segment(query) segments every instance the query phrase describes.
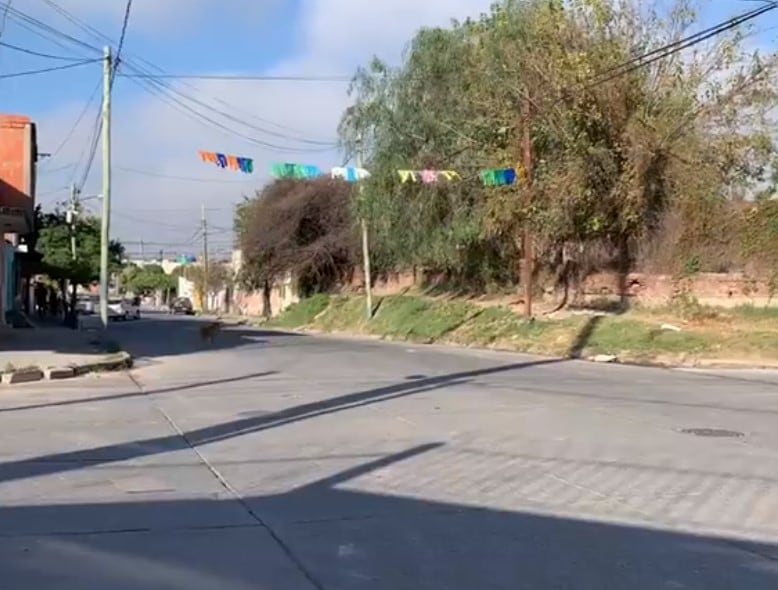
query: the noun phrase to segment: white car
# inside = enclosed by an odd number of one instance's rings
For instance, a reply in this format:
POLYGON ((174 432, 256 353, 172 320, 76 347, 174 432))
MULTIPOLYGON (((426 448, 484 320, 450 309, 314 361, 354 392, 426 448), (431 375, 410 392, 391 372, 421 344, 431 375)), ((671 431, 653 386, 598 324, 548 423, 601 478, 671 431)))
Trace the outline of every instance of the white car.
POLYGON ((94 314, 98 306, 98 298, 93 295, 83 294, 78 296, 76 304, 76 309, 77 313, 85 315, 90 315, 94 314))
POLYGON ((137 297, 131 300, 121 299, 109 299, 108 304, 108 311, 109 319, 120 320, 127 320, 131 319, 138 320, 140 319, 140 299, 137 297))

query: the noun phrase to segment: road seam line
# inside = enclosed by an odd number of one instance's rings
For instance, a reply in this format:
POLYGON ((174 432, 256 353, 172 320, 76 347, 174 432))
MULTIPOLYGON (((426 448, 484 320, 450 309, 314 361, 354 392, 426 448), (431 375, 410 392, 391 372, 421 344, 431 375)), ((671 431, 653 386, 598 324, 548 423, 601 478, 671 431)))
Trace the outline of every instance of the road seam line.
MULTIPOLYGON (((160 406, 151 400, 151 405, 162 415, 169 425, 187 445, 191 451, 195 453, 204 466, 210 471, 213 476, 222 486, 258 525, 265 529, 302 575, 318 590, 326 590, 325 586, 310 572, 287 544, 283 541, 278 533, 260 517, 226 479, 191 442, 186 435, 168 413, 160 406)), ((146 393, 143 387, 130 373, 130 378, 142 393, 146 393)))

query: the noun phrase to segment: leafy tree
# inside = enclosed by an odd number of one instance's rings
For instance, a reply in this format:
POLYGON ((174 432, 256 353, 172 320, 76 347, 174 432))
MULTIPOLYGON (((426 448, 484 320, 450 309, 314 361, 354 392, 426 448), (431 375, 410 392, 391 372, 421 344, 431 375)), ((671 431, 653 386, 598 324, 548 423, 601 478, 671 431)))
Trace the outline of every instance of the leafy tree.
POLYGON ((524 230, 529 227, 548 265, 599 245, 619 252, 617 261, 624 270, 636 256, 636 244, 657 237, 669 216, 685 215, 675 249, 682 254, 691 242, 708 240, 712 224, 694 221, 720 210, 719 202, 751 196, 763 178, 775 153, 772 137, 776 127, 769 117, 775 98, 776 56, 749 53, 745 41, 748 29, 735 30, 691 51, 677 53, 630 72, 613 69, 632 57, 680 40, 700 23, 690 1, 677 0, 660 15, 637 0, 502 0, 478 19, 453 24, 449 29, 422 29, 409 44, 402 66, 394 70, 376 59, 356 74, 352 87, 356 103, 345 112, 339 129, 343 143, 353 154, 360 139, 372 173, 360 211, 371 221, 373 248, 378 268, 425 266, 444 271, 468 283, 513 279, 524 230), (483 189, 476 172, 483 167, 520 167, 522 130, 529 125, 535 159, 534 182, 483 189), (396 169, 455 169, 464 174, 463 182, 426 186, 400 183, 396 169))
POLYGON ((161 265, 151 264, 140 266, 130 266, 123 271, 123 283, 125 288, 140 296, 146 296, 161 293, 165 300, 177 287, 176 277, 166 274, 161 265))
MULTIPOLYGON (((77 286, 88 286, 100 278, 100 237, 101 233, 100 220, 95 217, 83 214, 77 216, 72 230, 64 211, 58 210, 52 213, 42 214, 36 247, 42 258, 44 272, 59 285, 64 301, 70 300, 69 311, 72 319, 75 308, 77 286), (75 232, 75 259, 72 252, 71 230, 75 232), (69 298, 66 290, 69 283, 71 289, 69 298)), ((114 240, 109 244, 109 274, 121 271, 124 248, 119 242, 114 240)))
POLYGON ((229 286, 232 280, 229 264, 213 263, 209 264, 208 272, 207 291, 206 294, 205 276, 205 271, 203 265, 199 264, 190 264, 182 265, 176 268, 172 276, 176 278, 180 276, 192 282, 195 290, 203 298, 207 294, 216 293, 229 286))
POLYGON ((352 211, 352 185, 343 181, 323 178, 309 181, 282 180, 271 183, 254 198, 239 205, 236 211, 236 230, 243 255, 243 264, 240 281, 249 288, 261 288, 264 294, 265 314, 269 313, 269 296, 272 283, 289 272, 297 278, 301 293, 309 294, 328 290, 345 279, 353 269, 358 259, 358 242, 352 211))

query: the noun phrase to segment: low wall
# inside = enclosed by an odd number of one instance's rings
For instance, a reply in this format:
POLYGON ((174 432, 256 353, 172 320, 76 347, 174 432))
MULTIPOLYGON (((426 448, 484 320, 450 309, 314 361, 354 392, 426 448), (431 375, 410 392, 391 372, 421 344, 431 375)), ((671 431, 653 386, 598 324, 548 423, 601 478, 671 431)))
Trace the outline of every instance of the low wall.
MULTIPOLYGON (((291 276, 275 284, 271 290, 270 297, 270 302, 272 315, 276 316, 291 305, 299 301, 300 299, 296 283, 291 276)), ((236 291, 233 296, 232 307, 234 312, 241 315, 256 316, 260 316, 264 313, 263 295, 261 291, 245 292, 247 291, 236 291)))
MULTIPOLYGON (((679 279, 670 275, 657 275, 642 273, 630 273, 624 282, 627 296, 634 302, 649 306, 663 305, 676 296, 685 292, 695 297, 702 304, 724 307, 751 304, 758 306, 778 305, 778 298, 771 297, 769 282, 765 279, 759 279, 739 273, 701 273, 687 278, 679 279)), ((620 299, 620 279, 617 273, 598 273, 589 276, 578 289, 576 293, 571 294, 571 300, 590 301, 598 299, 620 299)), ((387 295, 401 293, 424 281, 428 284, 434 281, 434 277, 418 272, 407 271, 387 274, 374 280, 373 292, 378 295, 387 295)), ((357 272, 350 287, 363 289, 364 283, 361 273, 357 272)), ((558 299, 560 295, 552 288, 545 289, 547 300, 558 299)))
MULTIPOLYGON (((674 297, 684 293, 694 296, 700 303, 714 306, 727 307, 749 304, 758 306, 771 305, 778 305, 778 301, 774 301, 770 294, 770 287, 767 280, 750 277, 740 273, 702 273, 681 279, 668 275, 654 275, 639 273, 630 273, 625 280, 626 293, 632 301, 649 306, 664 304, 674 297)), ((578 299, 589 300, 600 298, 615 299, 620 296, 620 279, 616 273, 598 273, 587 278, 577 293, 578 299)))
MULTIPOLYGON (((670 275, 656 275, 641 273, 630 273, 624 281, 627 295, 633 303, 649 306, 657 306, 665 304, 673 298, 683 293, 693 296, 702 304, 720 307, 732 307, 749 304, 757 306, 778 305, 778 297, 771 297, 769 282, 764 279, 758 279, 739 273, 701 273, 687 278, 679 279, 670 275)), ((570 297, 570 303, 576 303, 620 299, 620 277, 615 273, 596 273, 588 277, 570 297)), ((421 271, 391 273, 376 277, 373 284, 373 293, 378 296, 400 294, 422 283, 434 283, 437 277, 421 271)), ((271 307, 273 315, 278 314, 292 304, 300 300, 294 281, 289 278, 275 286, 271 292, 271 307)), ((233 300, 235 312, 246 315, 261 315, 263 311, 262 292, 237 292, 233 300)), ((364 287, 362 273, 357 270, 347 288, 353 291, 362 291, 364 287)), ((544 299, 551 303, 559 300, 561 294, 548 287, 544 299)))

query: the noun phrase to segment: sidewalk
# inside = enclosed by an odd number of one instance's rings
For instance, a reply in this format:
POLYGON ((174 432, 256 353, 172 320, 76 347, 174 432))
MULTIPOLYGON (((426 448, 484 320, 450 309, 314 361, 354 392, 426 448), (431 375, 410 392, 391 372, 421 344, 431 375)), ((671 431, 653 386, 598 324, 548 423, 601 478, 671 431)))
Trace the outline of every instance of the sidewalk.
POLYGON ((99 360, 105 357, 106 353, 97 340, 97 334, 93 331, 79 331, 57 326, 39 326, 41 327, 24 329, 0 328, 0 372, 9 370, 35 366, 43 368, 79 365, 99 360))

